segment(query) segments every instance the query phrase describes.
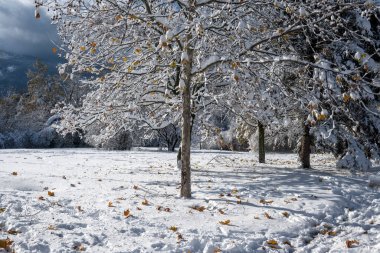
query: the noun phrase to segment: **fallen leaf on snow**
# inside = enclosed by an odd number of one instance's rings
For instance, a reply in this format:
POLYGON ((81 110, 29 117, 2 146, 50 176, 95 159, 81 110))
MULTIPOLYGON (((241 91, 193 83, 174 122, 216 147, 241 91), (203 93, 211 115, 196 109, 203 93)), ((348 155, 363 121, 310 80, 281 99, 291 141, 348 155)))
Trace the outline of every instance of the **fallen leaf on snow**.
POLYGON ((81 244, 79 245, 77 245, 73 247, 74 250, 79 251, 84 251, 87 249, 81 244))
POLYGON ((50 230, 56 230, 57 228, 55 226, 51 225, 49 225, 47 229, 50 230))
POLYGON ((133 188, 134 190, 138 190, 139 189, 137 185, 134 185, 133 188))
POLYGON ((225 225, 229 225, 231 221, 228 219, 227 220, 221 221, 219 221, 220 224, 225 225))
POLYGON ((276 240, 272 239, 270 240, 269 240, 266 242, 270 248, 276 249, 278 245, 278 242, 276 240))
POLYGON ((6 239, 0 239, 0 248, 8 250, 12 244, 14 242, 8 238, 6 239))
POLYGON ((288 212, 282 212, 282 215, 287 218, 289 218, 289 216, 290 216, 288 212))
POLYGON ((38 200, 44 201, 46 199, 42 196, 38 197, 38 200))
POLYGON ((359 244, 359 241, 355 240, 346 240, 346 247, 349 248, 354 248, 352 247, 356 244, 359 244))
POLYGON ((6 208, 0 208, 0 213, 1 213, 5 212, 6 208))
POLYGON ((130 217, 131 215, 131 213, 129 209, 128 209, 123 212, 123 213, 126 218, 130 217))
POLYGON ((108 203, 108 207, 115 207, 112 202, 113 201, 109 201, 108 203))
POLYGON ((204 206, 200 206, 194 205, 196 206, 192 206, 191 208, 200 212, 203 212, 206 208, 204 206))
POLYGON ((226 213, 221 209, 218 209, 219 213, 223 215, 226 213))
POLYGON ((8 234, 15 235, 19 234, 22 232, 13 229, 9 229, 7 232, 8 234))
POLYGON ((16 176, 19 174, 16 172, 12 172, 12 174, 10 175, 16 176))
POLYGON ((262 204, 270 204, 274 202, 273 200, 269 200, 261 199, 259 202, 262 204))
POLYGON ((51 197, 55 196, 55 193, 52 191, 48 191, 48 196, 52 196, 51 197))
POLYGON ((145 206, 149 205, 149 203, 147 199, 145 199, 142 201, 142 205, 146 205, 145 206))
POLYGON ((175 226, 171 226, 170 228, 169 226, 169 230, 173 231, 174 232, 175 232, 179 229, 175 226))
POLYGON ((266 212, 264 212, 264 216, 268 219, 274 219, 266 212))

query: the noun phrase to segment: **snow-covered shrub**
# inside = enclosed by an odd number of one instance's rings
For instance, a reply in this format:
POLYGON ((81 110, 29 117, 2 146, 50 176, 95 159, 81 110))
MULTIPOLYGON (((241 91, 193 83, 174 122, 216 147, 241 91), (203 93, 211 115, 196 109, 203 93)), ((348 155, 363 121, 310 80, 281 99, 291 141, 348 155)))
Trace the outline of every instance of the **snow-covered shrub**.
POLYGON ((103 143, 101 147, 106 149, 113 150, 130 150, 132 147, 132 139, 130 133, 127 131, 121 131, 103 143))

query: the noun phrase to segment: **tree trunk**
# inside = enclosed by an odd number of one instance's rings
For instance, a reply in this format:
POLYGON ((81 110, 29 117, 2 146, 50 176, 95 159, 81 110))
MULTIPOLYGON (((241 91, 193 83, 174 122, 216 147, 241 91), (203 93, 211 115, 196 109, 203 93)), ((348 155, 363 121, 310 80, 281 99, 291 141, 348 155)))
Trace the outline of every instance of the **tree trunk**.
POLYGON ((311 168, 310 163, 311 145, 311 141, 310 128, 308 124, 305 124, 303 121, 303 135, 301 141, 301 147, 300 156, 301 166, 304 168, 311 168))
MULTIPOLYGON (((191 198, 191 177, 190 158, 191 136, 192 121, 191 104, 191 77, 193 54, 193 49, 187 44, 185 49, 189 59, 185 62, 183 62, 183 77, 185 84, 182 93, 182 128, 181 151, 181 187, 180 196, 186 198, 191 198)), ((188 35, 187 41, 191 41, 191 35, 188 35)))
POLYGON ((259 149, 259 163, 265 163, 265 129, 262 123, 259 120, 258 125, 258 139, 259 149))

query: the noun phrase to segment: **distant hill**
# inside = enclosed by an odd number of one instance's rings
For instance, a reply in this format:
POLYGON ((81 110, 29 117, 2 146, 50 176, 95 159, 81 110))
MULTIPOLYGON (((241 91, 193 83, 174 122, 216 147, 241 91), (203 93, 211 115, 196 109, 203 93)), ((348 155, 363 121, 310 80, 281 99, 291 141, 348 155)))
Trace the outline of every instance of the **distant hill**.
MULTIPOLYGON (((26 74, 28 70, 32 68, 33 63, 38 59, 35 57, 23 55, 19 55, 12 53, 5 52, 0 50, 0 96, 6 95, 8 91, 13 90, 18 91, 22 91, 26 90, 27 84, 27 79, 26 74)), ((54 74, 57 73, 56 66, 59 62, 58 58, 54 57, 54 58, 48 60, 40 59, 43 63, 48 65, 50 74, 54 74)))

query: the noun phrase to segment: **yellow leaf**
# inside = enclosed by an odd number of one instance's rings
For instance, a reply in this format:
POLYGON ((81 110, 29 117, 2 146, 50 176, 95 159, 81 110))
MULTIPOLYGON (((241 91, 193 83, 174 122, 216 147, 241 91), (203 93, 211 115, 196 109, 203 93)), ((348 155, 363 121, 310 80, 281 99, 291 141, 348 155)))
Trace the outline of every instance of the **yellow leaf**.
POLYGON ((147 205, 145 206, 149 205, 149 203, 147 199, 145 199, 142 201, 142 205, 147 205))
POLYGON ((127 62, 127 57, 122 57, 123 62, 127 62))
POLYGON ((8 238, 6 239, 0 239, 0 248, 8 250, 11 245, 12 245, 13 241, 12 241, 8 238))
POLYGON ((130 217, 131 215, 131 213, 129 209, 128 209, 123 212, 123 213, 126 218, 130 217))
POLYGON ((227 220, 221 221, 219 221, 220 224, 225 225, 229 225, 230 224, 230 220, 228 218, 227 220))
POLYGON ((174 232, 175 232, 179 229, 175 226, 172 226, 168 229, 174 232))
POLYGON ((81 51, 85 51, 86 49, 86 47, 85 46, 81 46, 80 49, 81 51))
POLYGON ((52 191, 48 191, 48 196, 52 196, 51 197, 55 196, 55 193, 52 191))
POLYGON ((141 62, 137 60, 138 61, 135 61, 131 64, 134 66, 138 66, 141 62))
POLYGON ((108 207, 115 207, 112 202, 113 201, 109 201, 108 203, 108 207))
POLYGON ((270 240, 268 240, 267 243, 269 245, 278 245, 278 242, 276 240, 272 239, 270 240))
POLYGON ((141 54, 142 50, 141 48, 137 48, 134 50, 135 54, 141 54))
POLYGON ((350 95, 346 93, 343 93, 343 99, 344 103, 345 103, 349 102, 350 98, 350 95))
POLYGON ((96 49, 95 48, 91 48, 90 52, 91 54, 95 54, 96 53, 96 49))
POLYGON ((176 68, 177 64, 176 61, 173 60, 170 64, 169 66, 172 68, 176 68))
POLYGON ((53 47, 52 50, 53 54, 56 54, 57 50, 57 48, 53 47))

